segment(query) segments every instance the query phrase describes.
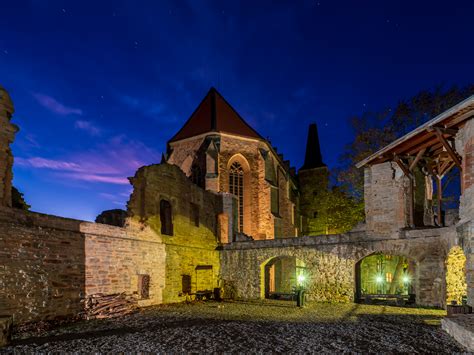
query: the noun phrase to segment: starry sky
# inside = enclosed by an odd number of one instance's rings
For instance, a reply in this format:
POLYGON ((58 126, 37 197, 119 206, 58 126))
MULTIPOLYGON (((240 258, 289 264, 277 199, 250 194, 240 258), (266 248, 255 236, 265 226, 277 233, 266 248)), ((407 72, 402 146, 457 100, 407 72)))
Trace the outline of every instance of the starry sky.
POLYGON ((436 85, 463 85, 474 82, 474 48, 472 44, 474 1, 468 1, 254 1, 207 1, 203 0, 141 1, 112 1, 0 0, 0 84, 9 91, 16 106, 13 122, 21 128, 12 147, 15 158, 14 183, 24 194, 34 211, 93 221, 103 209, 124 208, 131 191, 127 178, 140 166, 159 162, 167 141, 183 124, 211 86, 215 86, 246 120, 275 146, 297 167, 302 166, 308 123, 318 122, 324 161, 331 167, 337 167, 339 156, 353 135, 347 120, 368 110, 379 110, 436 85))

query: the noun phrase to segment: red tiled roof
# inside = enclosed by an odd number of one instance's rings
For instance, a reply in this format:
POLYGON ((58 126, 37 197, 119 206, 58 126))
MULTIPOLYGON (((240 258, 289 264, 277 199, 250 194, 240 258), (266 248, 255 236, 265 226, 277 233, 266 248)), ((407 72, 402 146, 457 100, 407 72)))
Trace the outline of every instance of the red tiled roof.
POLYGON ((209 132, 224 132, 252 138, 263 139, 235 110, 223 97, 215 88, 211 88, 197 108, 179 131, 171 138, 169 142, 181 140, 209 132))

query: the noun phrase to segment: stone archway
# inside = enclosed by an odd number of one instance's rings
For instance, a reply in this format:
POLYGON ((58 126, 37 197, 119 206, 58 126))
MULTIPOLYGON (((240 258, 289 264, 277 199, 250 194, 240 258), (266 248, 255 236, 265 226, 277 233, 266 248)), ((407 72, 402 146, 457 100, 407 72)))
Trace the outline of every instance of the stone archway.
POLYGON ((417 265, 415 260, 399 254, 383 252, 377 252, 366 256, 355 263, 355 302, 374 301, 385 302, 389 300, 396 300, 402 302, 415 302, 416 298, 418 280, 417 265))
POLYGON ((272 298, 277 299, 284 298, 289 298, 297 287, 303 287, 306 281, 307 275, 305 262, 295 256, 282 255, 270 258, 261 264, 260 280, 261 290, 261 298, 272 298))

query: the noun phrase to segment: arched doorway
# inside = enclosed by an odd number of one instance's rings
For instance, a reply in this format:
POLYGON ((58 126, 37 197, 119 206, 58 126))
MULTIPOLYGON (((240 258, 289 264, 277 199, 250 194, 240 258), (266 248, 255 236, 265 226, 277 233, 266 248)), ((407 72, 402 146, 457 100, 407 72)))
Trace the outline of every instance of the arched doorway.
POLYGON ((466 257, 462 248, 458 246, 453 246, 447 256, 445 264, 446 264, 446 304, 462 304, 463 300, 467 300, 466 266, 466 257))
POLYGON ((416 273, 416 263, 412 260, 404 256, 385 253, 375 253, 365 257, 356 263, 355 276, 356 274, 356 285, 355 302, 382 303, 390 302, 403 303, 415 303, 416 273))
POLYGON ((290 299, 296 288, 300 287, 304 287, 307 282, 307 275, 305 263, 293 256, 279 256, 271 259, 263 265, 263 274, 264 298, 281 299, 290 299))

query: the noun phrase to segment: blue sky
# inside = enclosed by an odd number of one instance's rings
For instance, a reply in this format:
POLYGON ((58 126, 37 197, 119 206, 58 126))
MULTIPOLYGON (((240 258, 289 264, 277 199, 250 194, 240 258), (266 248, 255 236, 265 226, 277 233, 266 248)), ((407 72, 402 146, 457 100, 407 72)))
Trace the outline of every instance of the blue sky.
POLYGON ((14 183, 23 193, 34 211, 91 220, 104 209, 124 208, 131 188, 127 180, 139 166, 158 162, 169 138, 179 129, 211 86, 215 86, 249 123, 272 142, 297 167, 302 166, 308 123, 318 122, 324 160, 331 167, 337 166, 339 156, 353 135, 347 119, 368 110, 378 110, 435 85, 463 85, 474 82, 474 48, 472 44, 474 1, 395 1, 180 1, 10 1, 0 0, 0 84, 9 90, 16 106, 14 121, 21 129, 13 146, 15 158, 14 183))

